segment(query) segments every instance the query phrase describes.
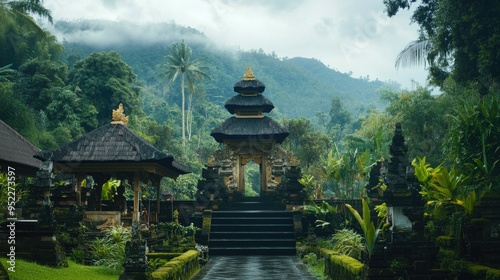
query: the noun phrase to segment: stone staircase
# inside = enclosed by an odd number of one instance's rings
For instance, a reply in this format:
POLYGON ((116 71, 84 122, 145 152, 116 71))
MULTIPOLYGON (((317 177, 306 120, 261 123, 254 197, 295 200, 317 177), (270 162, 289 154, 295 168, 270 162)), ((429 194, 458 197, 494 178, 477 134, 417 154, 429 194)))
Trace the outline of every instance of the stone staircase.
POLYGON ((281 210, 271 204, 258 201, 245 201, 234 203, 228 208, 212 212, 211 229, 209 239, 209 255, 295 255, 296 251, 295 246, 295 238, 292 212, 281 210))

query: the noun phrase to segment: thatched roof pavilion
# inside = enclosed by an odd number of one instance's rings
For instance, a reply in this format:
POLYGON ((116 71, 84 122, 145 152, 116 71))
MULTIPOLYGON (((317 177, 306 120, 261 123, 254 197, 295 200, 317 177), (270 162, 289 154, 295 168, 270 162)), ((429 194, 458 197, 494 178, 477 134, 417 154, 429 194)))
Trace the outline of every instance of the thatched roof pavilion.
POLYGON ((52 151, 42 151, 37 153, 35 157, 43 161, 50 160, 54 162, 55 170, 70 173, 83 172, 138 172, 150 172, 165 177, 176 178, 180 175, 190 173, 190 168, 175 160, 173 156, 159 150, 130 130, 126 125, 117 123, 118 124, 108 124, 98 128, 77 139, 72 142, 52 151))
POLYGON ((8 167, 15 168, 16 174, 34 176, 40 165, 41 161, 32 156, 41 150, 32 144, 4 122, 0 120, 0 165, 2 171, 6 171, 8 167))
MULTIPOLYGON (((133 181, 134 191, 134 208, 132 217, 134 221, 139 220, 139 197, 141 177, 145 177, 157 187, 159 193, 160 182, 162 177, 176 178, 180 175, 190 173, 191 169, 174 159, 172 155, 159 150, 137 135, 127 127, 128 119, 123 113, 123 108, 120 103, 120 108, 113 111, 113 120, 110 124, 102 126, 71 142, 61 147, 51 151, 41 151, 34 156, 43 161, 52 161, 54 166, 54 172, 76 174, 78 183, 77 194, 81 193, 81 181, 88 175, 95 177, 98 188, 111 177, 124 177, 133 181)), ((81 195, 77 203, 81 205, 81 195)))

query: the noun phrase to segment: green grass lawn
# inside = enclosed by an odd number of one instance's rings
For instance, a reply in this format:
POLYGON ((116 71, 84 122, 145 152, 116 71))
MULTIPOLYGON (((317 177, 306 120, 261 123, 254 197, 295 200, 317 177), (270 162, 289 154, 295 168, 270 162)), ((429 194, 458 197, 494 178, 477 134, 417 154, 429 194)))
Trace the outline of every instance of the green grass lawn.
MULTIPOLYGON (((102 267, 80 265, 68 260, 69 267, 63 268, 54 268, 43 266, 33 263, 17 259, 16 262, 15 272, 9 272, 10 280, 70 280, 68 279, 77 280, 117 280, 121 274, 123 272, 102 267)), ((3 265, 7 270, 8 266, 6 258, 0 258, 3 265)))

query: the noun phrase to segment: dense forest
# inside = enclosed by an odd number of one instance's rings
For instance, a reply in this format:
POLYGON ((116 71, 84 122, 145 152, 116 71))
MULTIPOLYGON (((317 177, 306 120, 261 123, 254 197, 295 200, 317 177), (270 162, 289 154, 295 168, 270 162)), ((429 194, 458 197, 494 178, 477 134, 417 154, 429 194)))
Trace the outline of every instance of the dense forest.
MULTIPOLYGON (((113 109, 121 102, 131 119, 130 127, 155 146, 172 154, 192 167, 195 172, 170 185, 180 198, 191 198, 202 167, 207 158, 218 146, 209 135, 211 130, 229 116, 222 104, 234 94, 232 87, 242 76, 248 64, 259 79, 267 85, 264 94, 277 106, 270 115, 288 128, 291 134, 284 144, 300 161, 310 186, 321 184, 325 192, 339 197, 351 180, 343 182, 340 177, 357 178, 360 186, 370 166, 377 160, 388 157, 387 146, 393 134, 395 123, 401 122, 409 149, 409 158, 426 157, 430 164, 460 164, 458 168, 465 172, 477 172, 477 160, 481 161, 488 175, 498 174, 498 101, 498 69, 491 64, 498 61, 498 39, 485 37, 481 44, 474 43, 474 51, 468 49, 471 40, 481 36, 455 22, 431 21, 422 10, 446 19, 449 15, 428 5, 420 6, 412 21, 422 26, 421 37, 402 51, 396 64, 401 66, 429 64, 429 83, 440 88, 441 95, 433 95, 428 88, 421 86, 413 90, 400 90, 396 83, 352 77, 349 73, 341 73, 312 58, 289 58, 258 50, 247 51, 219 49, 202 33, 192 28, 169 23, 160 23, 143 26, 127 23, 100 21, 58 21, 44 29, 33 22, 30 13, 52 20, 49 10, 24 8, 2 4, 3 17, 0 32, 0 118, 41 149, 54 149, 108 122, 113 109), (168 72, 178 48, 183 48, 189 62, 204 74, 203 78, 187 75, 187 86, 182 88, 180 79, 168 72), (443 33, 442 25, 462 30, 460 35, 443 33), (126 25, 127 34, 117 33, 118 25, 126 25), (187 96, 185 105, 180 101, 185 91, 187 96), (455 43, 451 45, 443 41, 445 37, 455 43), (324 169, 333 163, 335 171, 324 169), (58 41, 55 34, 64 38, 63 42, 58 41), (475 55, 478 47, 481 51, 479 56, 475 55)), ((499 33, 493 22, 499 17, 470 18, 491 29, 487 32, 499 33)), ((387 10, 390 16, 406 6, 388 1, 387 10)))
MULTIPOLYGON (((157 79, 158 71, 157 67, 168 52, 167 47, 184 39, 193 51, 193 58, 205 57, 211 79, 205 85, 206 101, 221 105, 233 95, 232 85, 242 77, 247 65, 251 65, 259 80, 263 81, 267 87, 265 94, 270 98, 283 116, 290 118, 304 117, 313 118, 318 111, 328 112, 331 97, 339 97, 350 113, 356 116, 368 113, 371 107, 380 109, 385 107, 377 91, 383 88, 397 88, 397 84, 378 81, 370 81, 366 78, 355 78, 346 73, 341 73, 326 66, 316 59, 297 58, 280 58, 274 53, 267 54, 262 49, 250 51, 232 50, 224 50, 214 47, 216 45, 195 29, 179 26, 173 23, 142 25, 104 21, 84 21, 74 22, 59 22, 54 25, 55 32, 74 40, 89 33, 94 35, 98 29, 99 37, 106 38, 111 37, 121 25, 125 24, 131 35, 110 41, 103 39, 99 43, 82 41, 65 41, 63 56, 67 59, 83 58, 94 52, 116 50, 127 64, 131 66, 141 82, 157 88, 156 96, 161 96, 163 89, 159 88, 166 82, 157 79), (142 36, 135 34, 143 34, 149 30, 158 30, 161 38, 151 43, 142 36)), ((178 103, 179 94, 174 94, 168 101, 172 103, 178 103)))

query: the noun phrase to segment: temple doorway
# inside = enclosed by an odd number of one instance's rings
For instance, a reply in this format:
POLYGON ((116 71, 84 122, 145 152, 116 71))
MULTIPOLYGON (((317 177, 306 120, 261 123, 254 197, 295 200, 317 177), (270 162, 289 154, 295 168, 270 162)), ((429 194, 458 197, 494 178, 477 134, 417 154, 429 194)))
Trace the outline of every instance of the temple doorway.
POLYGON ((261 180, 260 165, 256 163, 252 160, 249 160, 244 167, 244 172, 245 192, 244 190, 245 197, 260 197, 261 191, 261 180))

